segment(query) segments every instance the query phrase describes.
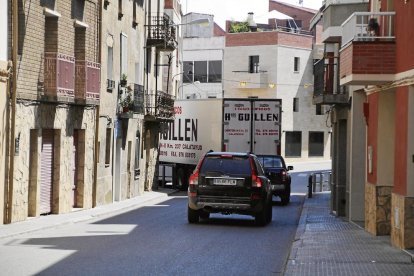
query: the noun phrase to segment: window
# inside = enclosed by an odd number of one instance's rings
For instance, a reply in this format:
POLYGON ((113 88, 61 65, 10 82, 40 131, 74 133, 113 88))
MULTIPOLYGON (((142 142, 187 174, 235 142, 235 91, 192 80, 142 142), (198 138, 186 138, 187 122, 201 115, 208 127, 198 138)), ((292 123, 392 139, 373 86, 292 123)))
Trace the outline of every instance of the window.
POLYGON ((324 154, 324 132, 309 132, 309 156, 323 156, 324 154))
POLYGON ((299 98, 293 98, 293 112, 299 112, 299 98))
POLYGON ((259 56, 249 56, 249 73, 258 73, 259 71, 259 56))
POLYGON ((112 80, 113 80, 113 47, 109 47, 108 45, 107 52, 108 50, 107 55, 108 55, 107 60, 107 79, 112 80))
POLYGON ((286 132, 285 145, 285 155, 291 157, 300 157, 301 155, 301 151, 302 133, 299 131, 293 131, 289 132, 286 132))
POLYGON ((133 28, 136 28, 137 24, 138 26, 137 18, 136 3, 136 1, 134 1, 132 2, 133 8, 133 17, 132 24, 133 28))
POLYGON ((221 82, 222 76, 222 61, 220 60, 216 60, 212 61, 208 61, 208 82, 217 83, 221 82))
POLYGON ((207 61, 195 61, 194 64, 194 82, 197 81, 198 81, 202 83, 206 83, 207 81, 207 61))
POLYGON ((143 7, 144 3, 144 0, 136 0, 137 5, 141 7, 143 7))
POLYGON ((127 63, 127 51, 128 47, 127 42, 127 36, 123 33, 121 33, 120 38, 120 42, 121 48, 120 46, 121 51, 120 56, 120 68, 121 76, 124 74, 128 75, 127 74, 127 68, 128 70, 127 63))
POLYGON ((122 0, 118 0, 118 19, 121 20, 123 16, 122 2, 123 2, 122 0))
POLYGON ((316 115, 323 115, 323 112, 322 105, 318 104, 317 106, 316 104, 316 115))
POLYGON ((111 130, 112 129, 108 128, 106 130, 106 137, 105 158, 105 163, 108 167, 109 166, 111 158, 111 136, 111 130))
POLYGON ((192 83, 193 81, 193 62, 188 61, 184 61, 183 66, 183 82, 186 83, 192 83))
POLYGON ((138 177, 140 174, 139 164, 140 162, 140 133, 141 132, 137 131, 135 141, 135 166, 134 164, 135 177, 138 177))
POLYGON ((294 57, 294 72, 299 72, 300 68, 300 58, 298 57, 294 57))

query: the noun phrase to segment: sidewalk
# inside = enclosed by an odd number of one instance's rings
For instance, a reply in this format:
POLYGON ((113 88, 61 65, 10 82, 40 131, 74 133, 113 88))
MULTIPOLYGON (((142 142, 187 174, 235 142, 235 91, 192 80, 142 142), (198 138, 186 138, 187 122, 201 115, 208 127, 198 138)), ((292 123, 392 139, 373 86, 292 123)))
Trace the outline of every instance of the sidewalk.
POLYGON ((100 206, 90 209, 74 211, 66 214, 52 215, 43 216, 34 218, 30 218, 24 221, 4 225, 0 225, 0 238, 6 238, 16 236, 22 234, 33 232, 38 230, 56 227, 60 225, 69 224, 106 216, 114 215, 138 208, 143 206, 155 204, 167 200, 169 194, 176 192, 177 191, 173 189, 160 188, 156 191, 146 192, 142 195, 134 198, 106 205, 100 206))
POLYGON ((400 250, 391 246, 389 237, 379 237, 369 234, 365 230, 354 224, 343 220, 330 214, 329 201, 330 203, 330 192, 323 193, 314 193, 312 198, 306 198, 303 208, 297 232, 284 275, 348 275, 414 275, 414 256, 410 252, 400 250))

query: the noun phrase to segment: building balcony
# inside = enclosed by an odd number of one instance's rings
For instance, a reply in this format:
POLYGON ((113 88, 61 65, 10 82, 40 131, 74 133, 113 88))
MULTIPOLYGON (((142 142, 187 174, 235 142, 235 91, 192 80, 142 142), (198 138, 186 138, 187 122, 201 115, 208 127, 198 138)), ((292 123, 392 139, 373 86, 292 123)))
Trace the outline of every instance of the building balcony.
POLYGON ((144 85, 134 84, 134 92, 133 109, 134 113, 144 114, 144 85))
POLYGON ((337 43, 341 41, 342 34, 342 30, 341 25, 345 20, 355 12, 362 11, 366 11, 369 9, 368 4, 369 0, 328 0, 323 2, 324 9, 319 13, 321 13, 320 17, 321 19, 323 14, 323 24, 322 41, 325 43, 337 43))
POLYGON ((88 61, 80 60, 76 60, 75 65, 76 70, 75 91, 75 100, 79 102, 84 102, 88 104, 99 105, 100 93, 100 64, 88 61))
POLYGON ((395 72, 395 52, 396 50, 394 30, 395 22, 394 23, 395 12, 382 12, 378 13, 362 12, 357 12, 352 15, 342 24, 343 34, 342 43, 340 53, 340 85, 378 85, 393 80, 395 72))
POLYGON ((233 74, 232 79, 234 80, 238 80, 238 82, 234 82, 233 85, 234 88, 245 89, 259 89, 268 88, 269 85, 268 80, 268 72, 266 71, 256 70, 256 72, 249 73, 251 72, 247 71, 233 71, 233 74))
POLYGON ((152 91, 145 95, 146 99, 145 112, 146 110, 146 121, 156 121, 160 122, 165 121, 170 121, 174 120, 174 97, 171 95, 161 91, 156 92, 152 91))
POLYGON ((176 28, 170 20, 170 18, 166 15, 161 16, 151 16, 151 23, 147 27, 148 34, 147 37, 147 46, 153 46, 157 47, 160 51, 174 51, 177 47, 178 43, 176 37, 176 28))
POLYGON ((334 104, 348 104, 348 94, 344 91, 340 89, 339 82, 339 74, 337 58, 333 57, 321 59, 314 64, 314 89, 313 104, 331 105, 334 104))
POLYGON ((74 57, 55 52, 46 52, 44 55, 44 96, 57 101, 68 101, 73 102, 75 95, 75 59, 74 57))

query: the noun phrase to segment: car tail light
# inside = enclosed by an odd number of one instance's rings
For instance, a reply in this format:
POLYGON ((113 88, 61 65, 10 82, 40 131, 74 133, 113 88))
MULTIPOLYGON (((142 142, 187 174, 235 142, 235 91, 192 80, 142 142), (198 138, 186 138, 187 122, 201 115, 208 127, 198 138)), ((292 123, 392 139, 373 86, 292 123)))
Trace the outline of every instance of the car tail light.
POLYGON ((198 181, 199 175, 198 171, 195 171, 194 173, 190 175, 189 180, 189 185, 196 186, 194 185, 198 185, 198 181))
POLYGON ((262 181, 260 177, 258 177, 254 169, 254 166, 253 161, 254 160, 250 159, 251 166, 252 180, 252 187, 262 187, 262 181))
POLYGON ((287 174, 285 170, 284 169, 281 173, 281 177, 282 181, 286 181, 287 179, 287 174))
POLYGON ((197 190, 196 185, 197 187, 198 183, 199 174, 197 169, 193 174, 190 175, 189 179, 188 196, 191 197, 197 197, 197 190))

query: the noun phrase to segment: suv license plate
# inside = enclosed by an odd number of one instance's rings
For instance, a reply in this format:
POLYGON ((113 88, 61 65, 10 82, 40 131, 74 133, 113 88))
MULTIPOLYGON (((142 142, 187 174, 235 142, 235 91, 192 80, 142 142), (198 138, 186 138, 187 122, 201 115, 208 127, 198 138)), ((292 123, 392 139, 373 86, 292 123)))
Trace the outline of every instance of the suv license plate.
POLYGON ((237 180, 233 179, 214 179, 213 182, 213 184, 218 185, 235 185, 237 184, 237 180))

